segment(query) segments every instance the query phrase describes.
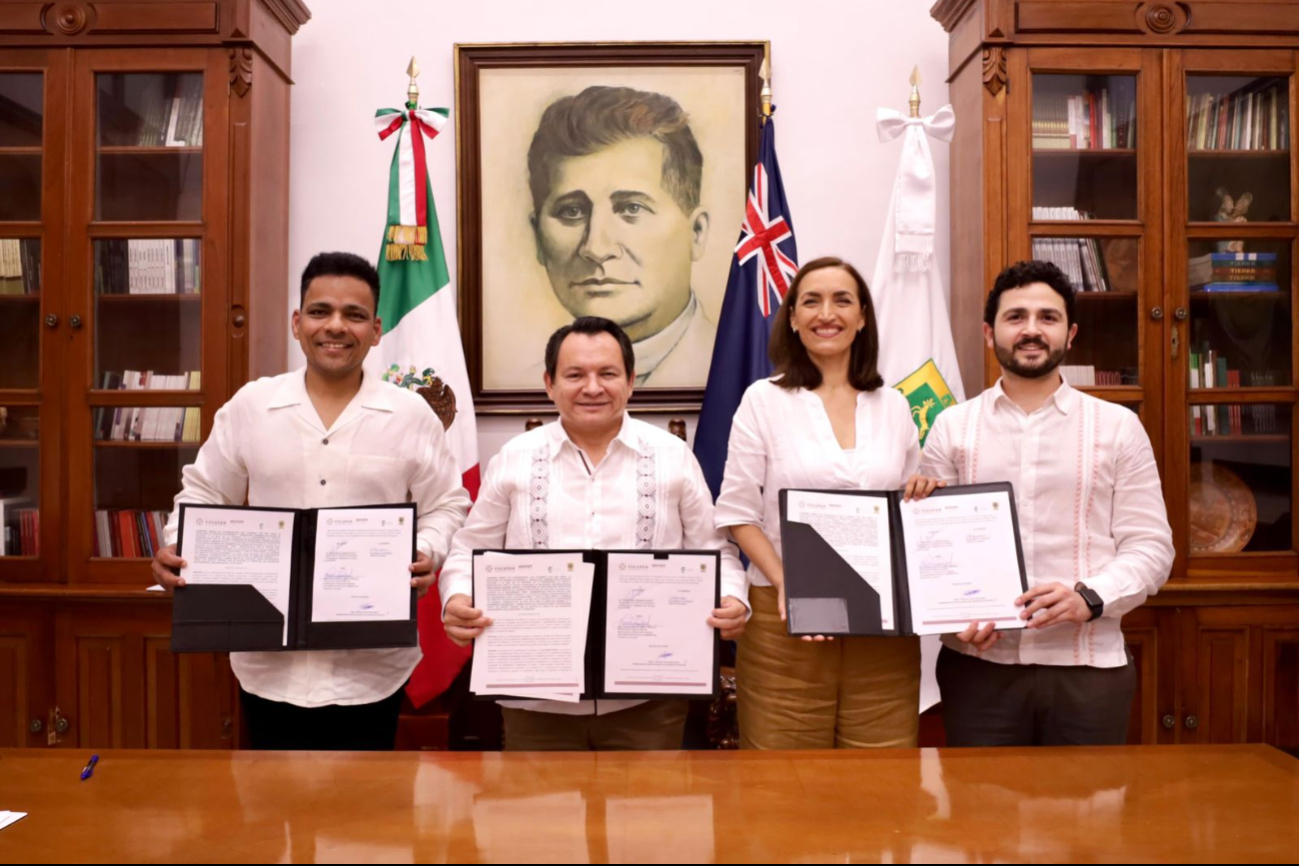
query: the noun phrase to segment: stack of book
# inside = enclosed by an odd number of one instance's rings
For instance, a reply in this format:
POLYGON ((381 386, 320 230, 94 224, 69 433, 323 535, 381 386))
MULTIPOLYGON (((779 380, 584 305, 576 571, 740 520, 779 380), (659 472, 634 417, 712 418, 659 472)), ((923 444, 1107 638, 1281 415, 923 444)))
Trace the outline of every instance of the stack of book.
MULTIPOLYGON (((1052 262, 1064 272, 1077 292, 1110 291, 1110 282, 1099 240, 1094 238, 1034 238, 1032 244, 1033 258, 1052 262)), ((1087 220, 1091 215, 1071 207, 1035 206, 1032 211, 1034 220, 1087 220)))
MULTIPOLYGON (((1288 426, 1284 429, 1278 424, 1277 409, 1276 404, 1267 404, 1257 403, 1248 405, 1248 417, 1251 429, 1247 432, 1261 435, 1288 432, 1288 426)), ((1273 371, 1264 371, 1248 373, 1249 387, 1275 387, 1279 381, 1287 381, 1273 371)))
POLYGON ((167 511, 121 510, 96 510, 95 515, 95 534, 92 554, 97 557, 152 557, 163 545, 163 532, 169 515, 167 511))
MULTIPOLYGON (((1262 435, 1279 432, 1275 404, 1215 404, 1211 405, 1193 405, 1191 413, 1192 434, 1196 436, 1221 436, 1262 435)), ((1251 372, 1244 378, 1238 369, 1229 369, 1227 359, 1206 344, 1201 350, 1190 353, 1190 367, 1189 376, 1191 388, 1240 389, 1247 377, 1249 387, 1273 387, 1278 377, 1274 372, 1251 372)))
POLYGON ((1187 94, 1187 142, 1189 150, 1286 150, 1289 146, 1289 95, 1278 82, 1268 87, 1251 92, 1187 94))
POLYGON ((105 76, 101 83, 99 97, 102 106, 109 106, 108 121, 122 119, 123 123, 117 129, 105 128, 112 144, 148 147, 202 146, 203 133, 203 74, 167 75, 135 76, 129 98, 114 92, 113 83, 117 76, 105 76))
MULTIPOLYGON (((195 443, 200 441, 201 410, 198 406, 178 407, 96 407, 93 419, 95 439, 113 441, 142 441, 195 443)), ((105 390, 198 390, 200 386, 200 371, 173 375, 128 370, 120 374, 113 372, 104 372, 101 387, 105 390)))
POLYGON ((0 498, 0 556, 39 556, 39 510, 31 505, 31 500, 18 497, 0 498))
POLYGON ((198 239, 132 239, 99 241, 95 245, 95 291, 99 294, 194 294, 200 292, 201 276, 198 239))
POLYGON ((1035 93, 1032 126, 1032 148, 1037 149, 1085 149, 1134 148, 1136 140, 1136 116, 1135 91, 1125 94, 1111 94, 1107 87, 1076 95, 1035 93))
POLYGON ((0 295, 33 295, 40 292, 40 241, 36 239, 10 239, 0 239, 0 295))
POLYGON ((1210 292, 1274 292, 1279 290, 1276 253, 1214 252, 1188 259, 1188 283, 1194 289, 1210 292))

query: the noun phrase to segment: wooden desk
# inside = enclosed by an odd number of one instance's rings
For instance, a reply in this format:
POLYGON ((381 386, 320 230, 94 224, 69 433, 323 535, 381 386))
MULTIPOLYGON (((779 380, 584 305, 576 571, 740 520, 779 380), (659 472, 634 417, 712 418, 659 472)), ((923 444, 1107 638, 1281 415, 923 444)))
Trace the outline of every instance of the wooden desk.
POLYGON ((105 751, 90 782, 77 779, 89 752, 0 750, 0 808, 32 813, 0 834, 0 860, 7 862, 132 861, 303 862, 588 861, 914 862, 935 861, 1292 861, 1299 852, 1299 761, 1262 745, 852 752, 696 752, 565 754, 437 753, 304 753, 105 751))

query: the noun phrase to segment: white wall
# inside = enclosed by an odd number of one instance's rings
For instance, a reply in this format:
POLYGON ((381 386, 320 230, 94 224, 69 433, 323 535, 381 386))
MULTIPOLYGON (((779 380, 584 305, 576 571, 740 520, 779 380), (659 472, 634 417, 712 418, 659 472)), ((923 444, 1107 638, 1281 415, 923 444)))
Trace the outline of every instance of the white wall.
MULTIPOLYGON (((947 34, 928 16, 929 0, 806 0, 793 3, 770 0, 657 0, 649 7, 598 0, 569 0, 548 4, 510 0, 480 0, 466 4, 409 0, 307 0, 314 16, 294 39, 290 206, 290 286, 314 252, 347 249, 374 259, 384 226, 391 142, 379 143, 371 121, 376 107, 397 107, 404 100, 406 64, 414 54, 421 63, 421 104, 454 106, 453 49, 454 43, 667 40, 770 40, 778 127, 778 152, 802 260, 833 253, 854 262, 868 276, 873 270, 901 141, 880 144, 874 130, 875 108, 886 105, 905 112, 912 66, 920 66, 925 114, 946 103, 947 34)), ((452 279, 456 280, 455 133, 450 126, 431 147, 430 168, 452 279)), ((948 146, 936 142, 933 148, 939 182, 937 254, 944 276, 949 268, 948 146)), ((483 464, 523 425, 518 417, 480 417, 480 454, 483 464)), ((301 364, 300 350, 291 342, 285 369, 301 364)), ((738 235, 737 227, 718 227, 718 236, 738 235)), ((666 426, 668 416, 646 416, 666 426)))

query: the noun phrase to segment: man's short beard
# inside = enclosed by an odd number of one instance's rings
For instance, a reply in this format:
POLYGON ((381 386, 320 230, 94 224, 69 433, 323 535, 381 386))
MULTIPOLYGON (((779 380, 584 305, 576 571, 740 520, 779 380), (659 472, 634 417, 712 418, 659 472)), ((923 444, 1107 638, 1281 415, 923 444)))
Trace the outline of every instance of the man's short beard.
MULTIPOLYGON (((999 363, 1004 370, 1024 379, 1035 379, 1045 377, 1054 371, 1064 360, 1066 349, 1062 348, 1052 351, 1047 347, 1047 358, 1039 365, 1030 367, 1021 364, 1015 359, 1013 347, 1009 352, 1000 344, 994 341, 994 352, 999 363)), ((1041 343, 1044 348, 1047 344, 1041 343)))

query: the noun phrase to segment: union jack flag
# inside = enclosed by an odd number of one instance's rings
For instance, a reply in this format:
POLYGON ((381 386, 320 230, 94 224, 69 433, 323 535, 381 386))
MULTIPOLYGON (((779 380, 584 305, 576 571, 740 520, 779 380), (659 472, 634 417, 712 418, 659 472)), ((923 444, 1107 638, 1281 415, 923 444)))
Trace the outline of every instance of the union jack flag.
POLYGON ((719 492, 726 459, 731 421, 748 385, 773 373, 767 352, 773 317, 798 269, 794 229, 783 189, 774 145, 774 122, 770 117, 762 127, 758 161, 754 168, 753 185, 747 197, 744 220, 730 270, 694 446, 695 453, 715 498, 719 492))
POLYGON ((735 249, 736 259, 741 266, 754 259, 758 260, 759 274, 757 284, 758 304, 765 319, 776 311, 799 267, 793 259, 795 245, 792 226, 787 218, 780 212, 784 210, 783 190, 778 188, 778 210, 774 213, 769 206, 769 180, 766 166, 760 160, 754 169, 754 182, 746 203, 745 217, 740 240, 735 249), (788 240, 789 255, 781 249, 781 243, 788 240))

